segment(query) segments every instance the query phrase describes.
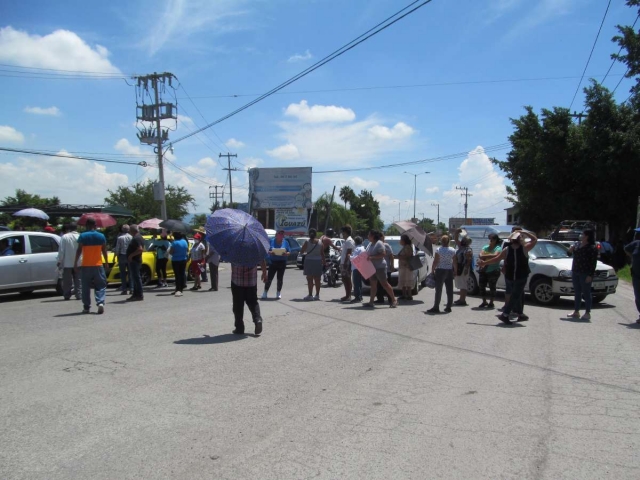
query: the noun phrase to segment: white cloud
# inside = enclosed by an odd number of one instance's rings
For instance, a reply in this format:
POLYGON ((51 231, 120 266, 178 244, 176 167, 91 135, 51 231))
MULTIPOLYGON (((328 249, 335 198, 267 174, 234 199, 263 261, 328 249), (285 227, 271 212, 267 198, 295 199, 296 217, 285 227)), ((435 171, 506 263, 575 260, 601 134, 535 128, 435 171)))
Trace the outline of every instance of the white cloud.
POLYGON ((260 158, 256 157, 248 157, 242 159, 242 164, 246 166, 247 169, 255 168, 258 167, 264 163, 264 160, 260 158))
POLYGON ((436 186, 437 187, 429 187, 425 189, 425 192, 431 194, 433 194, 439 192, 440 188, 436 186))
POLYGON ((349 180, 348 184, 353 187, 360 189, 366 189, 370 190, 376 188, 380 186, 380 182, 373 180, 366 180, 359 177, 354 177, 349 180))
POLYGON ((543 24, 570 13, 577 7, 578 0, 540 0, 536 2, 529 2, 502 0, 503 5, 501 10, 497 12, 496 19, 505 13, 522 5, 532 6, 528 11, 519 16, 520 20, 511 23, 511 27, 505 35, 504 40, 513 39, 530 31, 543 24))
POLYGON ((94 49, 72 31, 66 30, 57 30, 45 36, 31 35, 25 31, 15 30, 10 26, 0 28, 0 62, 13 64, 25 67, 34 67, 67 70, 112 73, 122 73, 109 60, 109 51, 104 47, 97 44, 94 49))
POLYGON ((4 126, 0 125, 0 142, 17 143, 24 143, 24 135, 20 132, 14 128, 10 126, 4 126))
POLYGON ((244 147, 245 145, 244 143, 234 138, 230 138, 225 144, 229 149, 240 149, 244 147))
POLYGON ((313 56, 309 50, 305 50, 307 51, 303 54, 295 54, 290 57, 286 62, 293 63, 309 60, 313 58, 313 56))
POLYGON ((23 110, 27 113, 38 115, 55 116, 60 116, 61 114, 60 110, 54 106, 45 108, 41 107, 30 107, 28 106, 23 110))
POLYGON ((373 137, 374 137, 386 140, 394 140, 406 138, 414 134, 415 130, 411 127, 403 122, 399 122, 391 128, 385 127, 387 126, 376 125, 370 128, 369 127, 369 131, 373 137))
POLYGON ((306 100, 302 100, 299 104, 290 104, 285 111, 285 115, 295 117, 299 120, 305 123, 340 122, 351 122, 357 117, 352 109, 335 106, 314 105, 309 107, 306 100))
POLYGON ((209 168, 215 168, 217 164, 216 163, 213 159, 209 157, 205 157, 198 161, 198 165, 202 167, 209 168))
MULTIPOLYGON (((32 193, 47 197, 58 196, 62 203, 100 204, 107 195, 107 189, 113 190, 122 185, 126 185, 130 182, 126 174, 108 171, 105 164, 71 158, 49 157, 17 157, 13 160, 0 164, 0 197, 14 194, 16 189, 23 189, 32 193)), ((61 150, 59 154, 66 155, 66 150, 61 150)))
POLYGON ((114 147, 118 151, 125 154, 132 155, 142 155, 146 153, 142 151, 141 146, 132 144, 125 138, 121 138, 123 139, 118 140, 114 147))
POLYGON ((300 157, 300 153, 298 149, 294 144, 288 143, 289 144, 282 145, 266 152, 269 156, 283 160, 292 160, 296 159, 300 157))

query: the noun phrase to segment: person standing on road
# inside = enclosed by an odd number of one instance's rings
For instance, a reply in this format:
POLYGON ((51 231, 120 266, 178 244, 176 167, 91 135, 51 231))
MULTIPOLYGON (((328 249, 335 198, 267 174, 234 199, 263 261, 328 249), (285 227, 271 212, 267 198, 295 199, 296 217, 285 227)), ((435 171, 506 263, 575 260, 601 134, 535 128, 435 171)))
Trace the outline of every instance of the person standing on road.
POLYGON ((341 301, 346 302, 351 300, 352 288, 353 287, 351 279, 351 256, 355 248, 354 240, 351 236, 352 232, 352 227, 348 224, 341 228, 341 232, 344 242, 341 248, 340 265, 342 280, 345 290, 345 296, 341 298, 341 301))
POLYGON ((268 268, 268 276, 261 299, 267 299, 268 295, 268 291, 274 278, 277 273, 277 289, 276 298, 281 300, 281 293, 283 286, 283 280, 287 265, 287 260, 290 254, 290 246, 284 237, 285 233, 284 230, 278 230, 274 238, 270 240, 270 249, 268 253, 270 257, 270 264, 268 268), (285 251, 280 254, 275 254, 273 249, 282 249, 285 251))
POLYGON ((631 269, 632 283, 634 291, 635 300, 635 304, 639 314, 639 316, 635 323, 640 324, 640 228, 636 228, 635 231, 634 241, 625 246, 624 250, 627 255, 631 257, 632 262, 631 269))
MULTIPOLYGON (((255 325, 255 335, 260 335, 262 331, 262 320, 257 295, 257 266, 248 267, 232 264, 231 281, 231 285, 233 301, 233 310, 235 321, 235 328, 232 333, 234 334, 241 335, 245 333, 244 316, 244 305, 246 304, 250 311, 255 325)), ((263 283, 267 281, 267 271, 266 260, 261 261, 262 279, 263 283)))
POLYGON ((529 317, 523 314, 523 302, 524 290, 530 271, 528 263, 528 253, 537 243, 537 237, 530 232, 522 230, 512 233, 509 238, 510 242, 508 248, 503 249, 501 253, 493 258, 479 261, 479 266, 497 264, 504 259, 505 277, 506 287, 511 289, 511 295, 502 313, 498 318, 504 323, 511 324, 510 313, 513 312, 518 315, 517 321, 527 321, 529 317), (531 240, 525 244, 525 237, 527 237, 531 240))
POLYGON ((413 300, 411 293, 414 283, 415 277, 410 266, 410 260, 413 256, 413 246, 408 235, 402 234, 400 240, 400 244, 402 247, 398 254, 398 287, 402 290, 402 295, 398 298, 405 300, 413 300))
MULTIPOLYGON (((383 243, 385 251, 386 275, 386 280, 390 285, 391 273, 395 271, 394 265, 395 263, 395 259, 392 248, 385 240, 385 235, 382 233, 381 240, 383 243)), ((389 300, 390 306, 393 302, 391 298, 388 294, 384 288, 379 288, 376 297, 376 304, 385 304, 385 292, 389 300)))
POLYGON ((457 267, 455 271, 455 283, 460 295, 459 299, 453 302, 454 305, 461 306, 467 306, 466 297, 467 296, 468 282, 473 260, 473 251, 470 246, 471 240, 467 235, 460 238, 461 229, 457 229, 454 236, 454 240, 458 246, 456 251, 457 267))
POLYGON ((81 299, 81 289, 79 272, 74 269, 75 255, 78 249, 78 239, 79 235, 77 231, 77 226, 76 222, 72 222, 64 226, 65 233, 62 235, 59 248, 57 265, 59 269, 62 269, 62 284, 63 298, 68 301, 73 294, 77 300, 81 299))
POLYGON ((141 275, 142 261, 142 255, 144 251, 144 240, 140 233, 136 224, 129 225, 132 238, 127 249, 127 259, 129 264, 133 287, 132 295, 125 301, 144 301, 143 288, 141 275))
POLYGON ((129 266, 127 258, 127 250, 132 237, 129 233, 130 229, 129 225, 125 224, 121 228, 121 235, 119 235, 117 239, 114 253, 118 261, 121 283, 120 289, 121 291, 121 295, 127 295, 128 291, 133 292, 133 284, 132 279, 129 273, 129 266))
POLYGON ((303 256, 304 274, 307 278, 308 290, 309 295, 304 298, 306 300, 319 300, 320 289, 321 285, 321 278, 325 261, 324 249, 321 241, 316 238, 318 232, 312 227, 309 231, 309 239, 302 245, 301 253, 303 256), (315 283, 316 296, 313 296, 313 287, 315 283))
MULTIPOLYGON (((500 266, 495 264, 484 266, 479 271, 479 287, 482 298, 482 302, 478 308, 487 308, 491 309, 495 308, 494 303, 497 282, 500 276, 500 266), (488 304, 486 298, 487 284, 489 287, 490 293, 488 304)), ((488 260, 500 254, 502 249, 499 243, 500 240, 498 234, 490 234, 488 237, 489 241, 488 245, 483 246, 479 258, 482 260, 488 260)))
MULTIPOLYGON (((362 302, 362 276, 353 263, 351 261, 351 265, 353 277, 353 288, 354 298, 350 303, 357 303, 362 302)), ((356 236, 354 240, 355 244, 355 248, 353 252, 350 256, 350 260, 353 259, 365 251, 365 249, 362 245, 363 241, 362 237, 356 236)))
POLYGON ((169 250, 169 252, 172 257, 172 264, 175 276, 175 289, 173 293, 176 297, 180 297, 183 295, 183 291, 186 286, 186 268, 188 252, 188 243, 184 238, 182 233, 178 232, 173 233, 174 240, 169 250))
POLYGON ((156 270, 158 278, 158 287, 164 287, 168 286, 166 269, 168 261, 168 251, 171 245, 167 238, 167 234, 163 231, 159 240, 155 238, 149 247, 150 250, 155 248, 156 254, 156 270))
POLYGON ((385 290, 390 300, 390 308, 397 308, 397 300, 394 295, 393 290, 387 279, 387 267, 386 258, 388 254, 383 241, 384 237, 380 231, 371 229, 368 236, 370 244, 367 248, 366 252, 376 271, 374 275, 370 278, 370 298, 369 302, 364 303, 363 306, 374 307, 374 299, 376 296, 379 282, 381 289, 385 290))
POLYGON ((453 301, 453 285, 454 273, 457 269, 457 265, 456 252, 453 248, 449 246, 450 240, 447 235, 443 235, 440 240, 441 246, 436 250, 432 267, 435 277, 435 293, 434 306, 426 312, 432 314, 440 313, 439 307, 442 295, 443 285, 445 286, 447 295, 447 303, 444 312, 450 314, 453 301))
POLYGON ((202 268, 205 263, 205 256, 206 248, 202 241, 202 234, 196 233, 194 237, 194 244, 190 252, 191 262, 190 266, 191 274, 194 280, 194 286, 189 290, 193 291, 201 290, 201 274, 202 268))
POLYGON ((572 246, 569 250, 572 254, 573 259, 572 264, 572 281, 574 289, 574 312, 567 317, 573 318, 580 318, 585 321, 591 318, 590 314, 592 305, 592 293, 591 288, 592 282, 596 269, 598 257, 598 250, 596 246, 595 233, 593 229, 586 229, 580 234, 578 247, 572 246), (579 310, 583 297, 585 304, 585 313, 581 318, 579 310))
POLYGON ((85 225, 86 231, 79 235, 78 240, 78 247, 75 258, 74 265, 75 272, 78 272, 78 261, 82 256, 81 283, 82 289, 83 313, 87 314, 90 313, 91 303, 91 288, 93 284, 95 295, 95 301, 98 309, 97 314, 103 314, 106 294, 106 281, 105 266, 108 265, 108 259, 106 245, 106 239, 104 235, 96 230, 96 220, 92 217, 87 217, 85 225))
POLYGON ((209 264, 210 275, 211 279, 211 285, 208 291, 218 291, 218 287, 219 277, 218 272, 219 270, 220 256, 211 243, 207 242, 208 244, 208 253, 205 261, 209 264))

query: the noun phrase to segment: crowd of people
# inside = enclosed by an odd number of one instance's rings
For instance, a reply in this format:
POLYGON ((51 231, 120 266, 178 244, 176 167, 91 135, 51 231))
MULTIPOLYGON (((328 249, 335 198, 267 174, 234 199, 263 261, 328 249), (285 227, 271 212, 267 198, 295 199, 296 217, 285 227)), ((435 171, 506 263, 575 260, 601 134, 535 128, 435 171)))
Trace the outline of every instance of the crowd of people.
MULTIPOLYGON (((526 321, 530 318, 524 314, 524 290, 529 274, 528 253, 537 243, 536 235, 515 226, 504 245, 497 235, 489 235, 487 244, 482 246, 475 267, 471 241, 460 229, 454 232, 453 238, 443 234, 434 253, 431 276, 435 290, 433 306, 427 310, 427 314, 439 314, 443 288, 447 291, 444 313, 450 313, 454 306, 467 307, 467 288, 470 272, 477 266, 482 309, 495 309, 496 285, 501 273, 505 276, 505 302, 498 319, 507 324, 526 321), (454 301, 454 283, 459 291, 459 298, 454 301)), ((398 289, 402 294, 397 298, 389 279, 396 268, 393 250, 379 230, 369 230, 367 247, 361 236, 352 237, 352 226, 346 225, 341 228, 342 245, 338 247, 334 241, 335 233, 330 229, 321 237, 314 228, 309 230, 309 238, 302 246, 303 270, 308 289, 305 300, 316 301, 320 299, 323 272, 326 267, 331 249, 341 252, 339 267, 345 294, 339 300, 346 303, 361 303, 366 308, 388 303, 391 308, 396 308, 401 300, 413 300, 411 293, 415 280, 411 259, 417 254, 411 238, 405 234, 401 236, 398 257, 398 289), (368 279, 370 287, 369 300, 363 298, 363 282, 368 279)), ((85 232, 78 234, 76 223, 66 224, 59 247, 58 266, 62 272, 63 297, 68 301, 72 296, 83 301, 83 313, 90 313, 92 288, 98 315, 104 313, 107 280, 105 268, 108 264, 107 240, 97 229, 95 219, 88 218, 85 232)), ((155 235, 147 249, 155 251, 158 288, 167 286, 167 262, 171 259, 175 279, 174 296, 181 297, 187 285, 187 265, 190 259, 190 272, 194 282, 192 291, 200 290, 207 280, 207 265, 211 278, 210 291, 217 291, 220 256, 200 232, 196 234, 191 249, 183 233, 174 232, 172 242, 164 231, 157 239, 155 235)), ((260 265, 249 267, 231 264, 231 285, 236 334, 244 334, 244 304, 250 309, 256 334, 262 333, 262 319, 257 294, 259 268, 264 288, 261 299, 267 299, 273 280, 277 279, 275 298, 281 300, 288 257, 292 252, 281 229, 271 240, 268 254, 269 266, 264 259, 260 265)), ((576 244, 569 249, 573 256, 572 279, 575 292, 574 310, 568 317, 590 320, 592 304, 591 283, 594 277, 598 255, 594 230, 585 228, 576 244), (584 314, 579 314, 584 301, 584 314)), ((141 276, 142 256, 145 250, 145 242, 136 224, 123 226, 115 246, 114 255, 120 270, 121 295, 131 295, 125 300, 133 302, 145 300, 141 276)), ((632 278, 637 310, 640 314, 640 227, 633 241, 624 248, 632 260, 632 278)))

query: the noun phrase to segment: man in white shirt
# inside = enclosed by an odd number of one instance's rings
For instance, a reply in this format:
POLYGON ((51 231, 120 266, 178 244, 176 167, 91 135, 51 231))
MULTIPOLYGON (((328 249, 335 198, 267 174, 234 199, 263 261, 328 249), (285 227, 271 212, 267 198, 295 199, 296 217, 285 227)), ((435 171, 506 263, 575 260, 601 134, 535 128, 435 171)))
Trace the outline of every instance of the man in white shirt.
POLYGON ((65 300, 69 300, 73 294, 78 301, 81 297, 80 275, 74 271, 74 265, 76 252, 78 248, 78 239, 79 235, 77 231, 77 225, 74 221, 64 226, 65 233, 61 238, 58 254, 57 265, 59 269, 62 269, 62 284, 63 296, 65 300))
POLYGON ((129 265, 127 251, 132 238, 129 232, 130 230, 130 225, 124 224, 121 229, 122 233, 117 239, 114 255, 117 257, 119 267, 121 282, 121 295, 127 295, 128 293, 127 289, 133 293, 133 283, 131 275, 129 275, 129 265))
POLYGON ((355 248, 355 244, 351 236, 352 232, 352 227, 348 224, 341 228, 341 233, 344 240, 345 240, 341 248, 341 254, 340 263, 342 280, 345 290, 345 296, 340 299, 344 302, 350 301, 353 286, 351 276, 351 262, 350 257, 355 248))

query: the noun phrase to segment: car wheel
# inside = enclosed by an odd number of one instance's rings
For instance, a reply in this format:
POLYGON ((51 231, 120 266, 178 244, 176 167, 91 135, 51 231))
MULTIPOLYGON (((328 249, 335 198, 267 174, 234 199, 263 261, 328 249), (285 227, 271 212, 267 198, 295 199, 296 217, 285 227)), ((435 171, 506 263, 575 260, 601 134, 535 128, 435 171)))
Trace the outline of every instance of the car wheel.
POLYGON ((605 299, 607 296, 607 294, 603 294, 599 295, 594 295, 592 298, 592 303, 594 304, 598 304, 605 300, 605 299))
POLYGON ((470 271, 469 276, 467 282, 467 290, 468 294, 473 295, 477 295, 479 292, 479 287, 478 282, 474 273, 470 271))
POLYGON ((419 291, 419 285, 418 276, 416 276, 415 283, 415 284, 412 290, 411 291, 411 295, 418 295, 419 291))
POLYGON ((151 272, 148 266, 144 265, 143 265, 140 272, 141 276, 142 284, 143 286, 147 286, 151 281, 151 272))
POLYGON ((557 302, 559 297, 553 294, 551 281, 543 278, 535 281, 532 286, 530 290, 536 303, 543 305, 551 305, 557 302))

